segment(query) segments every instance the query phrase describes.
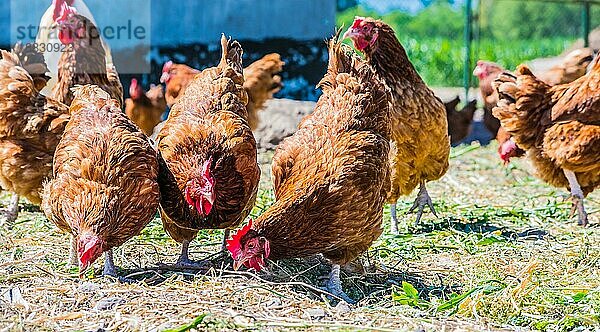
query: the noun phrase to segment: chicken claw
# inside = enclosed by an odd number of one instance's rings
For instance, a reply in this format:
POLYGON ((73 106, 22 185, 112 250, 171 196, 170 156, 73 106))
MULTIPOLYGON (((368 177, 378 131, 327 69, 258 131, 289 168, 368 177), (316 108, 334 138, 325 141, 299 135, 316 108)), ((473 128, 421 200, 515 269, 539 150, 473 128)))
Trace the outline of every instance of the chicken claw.
POLYGON ((326 285, 326 290, 333 295, 341 299, 350 304, 355 304, 356 302, 347 295, 343 290, 341 285, 340 274, 340 265, 334 264, 331 271, 329 275, 329 279, 326 285))
POLYGON ((419 192, 412 206, 407 213, 413 213, 416 208, 417 212, 416 224, 419 224, 424 209, 426 205, 429 206, 430 210, 436 218, 439 218, 434 208, 434 206, 425 186, 425 182, 421 182, 419 192))
POLYGON ((586 227, 588 224, 587 212, 585 211, 584 204, 583 205, 584 200, 583 197, 581 197, 577 195, 571 195, 571 199, 572 203, 571 211, 569 217, 570 218, 572 218, 576 211, 578 215, 578 225, 581 226, 586 227))

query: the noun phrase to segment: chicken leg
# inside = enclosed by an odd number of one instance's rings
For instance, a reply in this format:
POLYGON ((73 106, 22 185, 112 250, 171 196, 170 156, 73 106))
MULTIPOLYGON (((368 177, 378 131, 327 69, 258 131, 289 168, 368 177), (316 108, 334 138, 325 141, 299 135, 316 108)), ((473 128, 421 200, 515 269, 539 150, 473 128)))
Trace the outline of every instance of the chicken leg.
POLYGON ((8 207, 2 211, 2 214, 6 220, 6 223, 10 226, 14 223, 18 215, 19 209, 19 201, 20 197, 17 195, 13 193, 10 203, 8 207))
POLYGON ((398 221, 397 216, 396 203, 394 203, 390 205, 391 223, 391 232, 394 234, 398 234, 398 221))
POLYGON ((344 293, 341 285, 340 272, 341 268, 339 264, 334 264, 331 271, 329 275, 329 279, 326 285, 326 290, 337 297, 341 298, 348 303, 353 304, 357 302, 351 299, 348 295, 344 293))
POLYGON ((205 261, 195 262, 189 259, 189 247, 190 241, 186 240, 182 242, 182 248, 180 256, 174 266, 174 267, 179 268, 199 268, 203 267, 206 263, 205 261))
POLYGON ((576 209, 578 213, 578 225, 583 226, 588 226, 588 221, 587 214, 584 207, 584 195, 582 190, 579 184, 575 173, 569 170, 563 169, 563 171, 568 181, 571 192, 572 204, 573 202, 572 210, 572 214, 576 209))
POLYGON ((427 191, 426 186, 424 181, 421 182, 419 192, 412 206, 407 213, 412 213, 417 208, 417 213, 416 224, 419 224, 424 209, 426 205, 429 206, 430 210, 436 218, 438 217, 433 205, 432 201, 427 191))
POLYGON ((73 267, 77 267, 78 265, 77 243, 77 239, 76 236, 72 235, 71 234, 71 239, 70 258, 70 262, 73 267))
POLYGON ((119 277, 117 275, 116 269, 114 264, 113 255, 112 249, 105 252, 105 262, 103 271, 102 275, 105 276, 110 276, 115 278, 119 277))
POLYGON ((228 229, 224 229, 224 236, 221 249, 222 252, 227 255, 228 254, 227 245, 227 241, 230 235, 230 230, 228 229))

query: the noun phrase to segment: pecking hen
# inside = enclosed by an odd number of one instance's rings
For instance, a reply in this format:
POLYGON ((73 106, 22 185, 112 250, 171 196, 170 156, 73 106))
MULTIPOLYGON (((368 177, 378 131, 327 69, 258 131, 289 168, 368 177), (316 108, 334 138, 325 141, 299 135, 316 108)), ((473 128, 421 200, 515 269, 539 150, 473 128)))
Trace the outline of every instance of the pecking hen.
POLYGON ((551 86, 534 76, 527 66, 522 65, 518 67, 514 74, 508 73, 501 74, 494 83, 500 97, 497 107, 493 109, 493 114, 501 121, 502 125, 513 138, 517 145, 527 151, 528 156, 541 178, 553 186, 570 188, 574 208, 578 213, 578 221, 580 225, 587 225, 587 216, 583 202, 585 196, 600 185, 600 57, 596 57, 588 74, 568 84, 551 86))
POLYGON ((243 87, 242 62, 242 48, 238 42, 221 37, 222 57, 218 66, 206 69, 197 75, 174 106, 157 138, 159 152, 162 158, 159 182, 161 187, 161 213, 165 229, 175 240, 183 244, 178 266, 194 265, 188 258, 188 246, 200 229, 227 229, 237 227, 250 212, 255 202, 260 174, 257 158, 256 142, 248 124, 248 116, 246 108, 247 94, 243 87))
POLYGON ((61 230, 72 234, 72 262, 75 258, 79 261, 80 275, 98 258, 105 252, 104 275, 117 276, 112 259, 112 249, 121 245, 142 230, 157 212, 159 200, 158 171, 157 153, 151 146, 147 138, 125 115, 120 109, 118 101, 96 86, 88 85, 75 88, 73 94, 74 99, 70 107, 71 117, 55 154, 52 178, 44 187, 42 208, 47 218, 55 223, 61 230))
POLYGON ((392 232, 398 233, 396 210, 396 203, 400 196, 409 194, 419 185, 419 192, 415 201, 409 212, 417 210, 417 224, 420 219, 426 204, 435 215, 432 201, 426 189, 426 182, 437 180, 445 174, 449 166, 450 141, 448 135, 448 127, 445 109, 443 103, 423 81, 408 58, 404 49, 396 37, 392 28, 384 22, 370 18, 356 17, 353 23, 344 36, 351 38, 356 49, 364 53, 367 61, 374 69, 379 78, 383 81, 388 92, 392 127, 391 132, 392 143, 391 162, 391 190, 387 200, 391 204, 392 232))
MULTIPOLYGON (((285 64, 281 59, 280 55, 276 53, 266 55, 244 69, 244 87, 248 96, 248 102, 247 107, 249 124, 252 130, 256 129, 259 123, 258 112, 264 108, 265 102, 273 97, 282 87, 281 77, 277 74, 281 72, 285 64)), ((174 64, 171 60, 163 65, 163 73, 161 77, 161 83, 166 83, 166 99, 169 107, 176 103, 192 80, 200 71, 183 64, 174 64)))
POLYGON ((147 136, 151 136, 155 127, 161 122, 162 117, 166 110, 166 103, 162 85, 152 86, 148 92, 144 92, 142 87, 135 78, 131 80, 130 91, 130 98, 127 99, 125 103, 125 111, 127 115, 147 136))
POLYGON ((382 232, 383 207, 389 188, 389 166, 390 134, 389 109, 383 84, 377 79, 370 66, 356 56, 352 50, 339 43, 337 36, 329 42, 329 60, 328 71, 319 84, 323 91, 314 112, 303 119, 298 131, 278 146, 273 159, 272 170, 276 202, 255 221, 242 228, 228 242, 228 249, 235 261, 234 268, 244 266, 260 271, 265 265, 266 258, 274 260, 322 254, 334 264, 327 288, 334 294, 350 301, 343 291, 340 282, 340 266, 351 262, 368 249, 382 232))
MULTIPOLYGON (((500 66, 490 62, 479 60, 473 74, 480 79, 480 91, 485 103, 484 108, 484 123, 497 140, 499 145, 498 150, 499 155, 505 165, 509 163, 511 158, 524 156, 525 151, 516 145, 510 134, 500 126, 500 122, 492 113, 492 109, 497 106, 498 98, 497 90, 493 88, 492 84, 499 75, 506 71, 500 66)), ((584 48, 582 49, 577 49, 567 54, 561 62, 551 67, 548 71, 544 72, 540 75, 540 79, 550 85, 564 84, 572 82, 585 74, 588 67, 593 59, 593 49, 584 48)))

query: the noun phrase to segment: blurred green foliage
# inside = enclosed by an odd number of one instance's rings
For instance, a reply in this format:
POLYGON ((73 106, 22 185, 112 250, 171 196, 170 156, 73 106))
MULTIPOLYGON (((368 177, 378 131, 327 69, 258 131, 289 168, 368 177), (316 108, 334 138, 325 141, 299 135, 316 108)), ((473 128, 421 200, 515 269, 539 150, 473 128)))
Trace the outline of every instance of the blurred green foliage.
MULTIPOLYGON (((509 69, 514 68, 519 64, 536 58, 554 56, 562 53, 572 45, 581 35, 581 5, 546 2, 493 0, 480 0, 480 7, 474 8, 476 38, 473 44, 473 58, 495 61, 509 69)), ((382 14, 360 5, 349 8, 339 13, 337 17, 337 25, 347 27, 351 24, 355 16, 368 16, 381 19, 392 26, 414 65, 428 84, 435 86, 462 86, 464 61, 464 8, 450 5, 452 1, 444 0, 433 0, 429 6, 414 15, 398 10, 382 14)), ((600 6, 592 6, 592 27, 600 25, 600 6)))

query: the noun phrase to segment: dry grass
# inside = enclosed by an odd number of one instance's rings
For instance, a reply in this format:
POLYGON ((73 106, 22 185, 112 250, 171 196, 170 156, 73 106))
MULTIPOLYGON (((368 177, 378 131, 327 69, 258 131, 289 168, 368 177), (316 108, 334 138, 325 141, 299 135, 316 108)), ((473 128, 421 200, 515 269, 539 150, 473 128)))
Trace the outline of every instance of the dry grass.
MULTIPOLYGON (((329 267, 318 258, 280 262, 271 265, 269 272, 256 275, 246 272, 234 273, 227 258, 213 255, 219 248, 221 231, 202 231, 191 250, 194 258, 214 257, 204 271, 170 271, 158 265, 176 260, 179 247, 163 233, 159 219, 152 222, 142 234, 115 251, 115 258, 122 275, 139 282, 124 284, 90 274, 83 280, 77 279, 77 270, 67 265, 69 240, 31 206, 21 206, 26 210, 12 227, 0 226, 0 331, 50 330, 63 331, 117 331, 264 330, 363 330, 382 331, 423 329, 428 330, 466 331, 532 329, 556 331, 600 329, 600 243, 599 220, 600 194, 592 194, 586 201, 592 227, 585 229, 576 226, 574 219, 568 220, 569 205, 566 191, 551 188, 531 176, 526 162, 518 161, 507 171, 500 166, 492 147, 474 149, 462 147, 453 150, 452 168, 442 181, 429 185, 441 219, 427 215, 422 226, 413 227, 414 216, 404 217, 404 232, 398 236, 385 234, 362 259, 365 271, 343 273, 344 286, 352 298, 361 300, 356 306, 336 305, 320 291, 329 267)), ((266 176, 254 217, 273 200, 266 176)), ((410 207, 411 197, 400 204, 400 215, 410 207)), ((269 155, 261 158, 268 163, 269 155)), ((386 227, 390 219, 386 212, 386 227)))

